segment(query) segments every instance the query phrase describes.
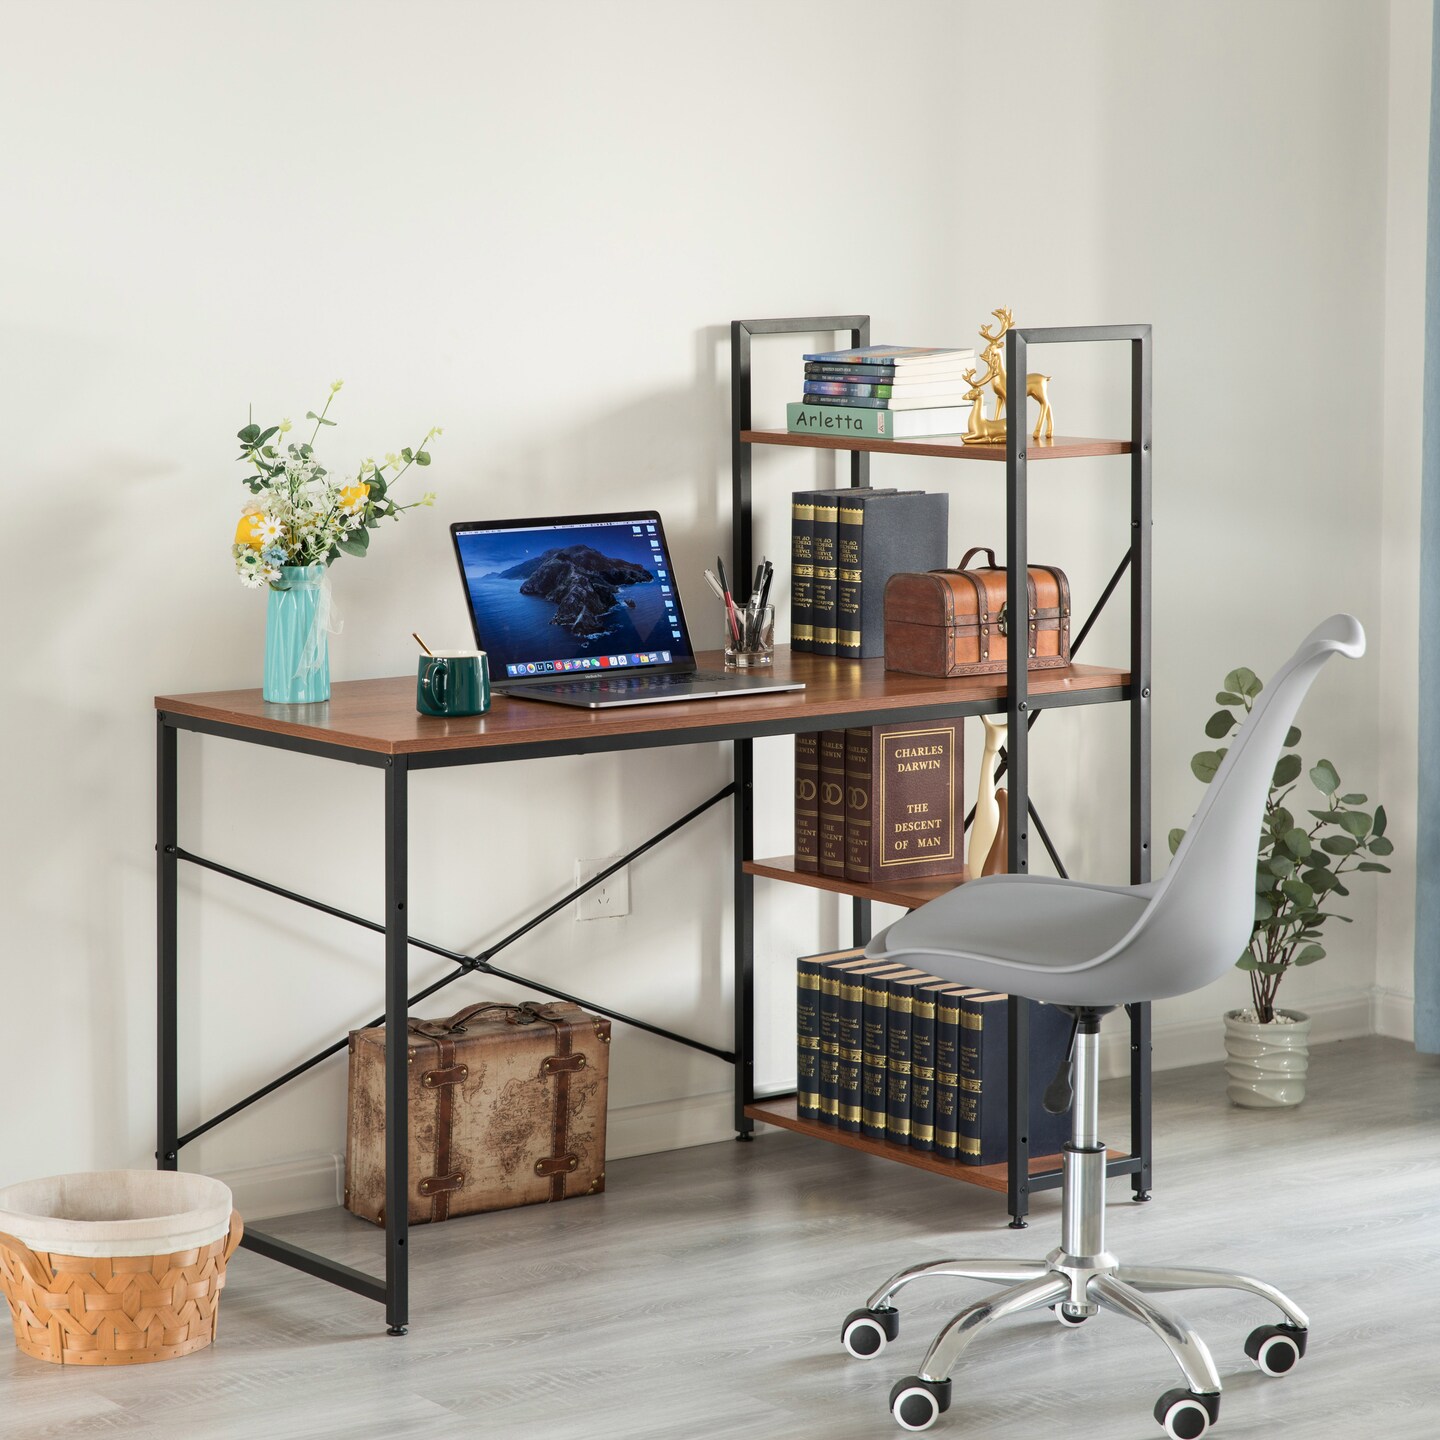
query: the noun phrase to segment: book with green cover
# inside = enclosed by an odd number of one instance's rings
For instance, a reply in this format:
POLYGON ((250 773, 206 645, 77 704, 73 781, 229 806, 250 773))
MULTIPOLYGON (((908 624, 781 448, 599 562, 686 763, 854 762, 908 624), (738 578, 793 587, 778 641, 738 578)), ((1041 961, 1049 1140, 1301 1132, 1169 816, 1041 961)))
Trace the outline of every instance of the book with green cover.
POLYGON ((859 438, 906 439, 962 434, 968 427, 971 407, 969 403, 944 407, 894 411, 845 406, 810 405, 800 401, 787 404, 787 429, 790 433, 859 438))

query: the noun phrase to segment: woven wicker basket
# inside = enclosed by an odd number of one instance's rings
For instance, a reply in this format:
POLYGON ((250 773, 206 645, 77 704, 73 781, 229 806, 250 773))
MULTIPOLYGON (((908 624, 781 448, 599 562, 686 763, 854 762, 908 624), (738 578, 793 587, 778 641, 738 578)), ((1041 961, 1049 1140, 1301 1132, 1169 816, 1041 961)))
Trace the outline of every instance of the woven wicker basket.
POLYGON ((204 1348, 214 1340, 227 1262, 240 1242, 244 1226, 237 1211, 223 1218, 230 1192, 218 1182, 172 1172, 112 1172, 107 1176, 66 1176, 0 1191, 0 1225, 25 1232, 25 1240, 0 1228, 0 1286, 10 1306, 17 1346, 23 1353, 47 1362, 86 1365, 124 1365, 171 1359, 204 1348), (85 1220, 73 1197, 95 1195, 97 1181, 113 1183, 100 1210, 103 1218, 85 1220), (92 1252, 80 1255, 32 1247, 38 1237, 59 1233, 80 1236, 71 1247, 92 1252), (191 1209, 164 1208, 178 1199, 192 1203, 191 1209), (146 1243, 154 1253, 102 1253, 130 1251, 146 1243), (170 1248, 178 1240, 187 1248, 170 1248))

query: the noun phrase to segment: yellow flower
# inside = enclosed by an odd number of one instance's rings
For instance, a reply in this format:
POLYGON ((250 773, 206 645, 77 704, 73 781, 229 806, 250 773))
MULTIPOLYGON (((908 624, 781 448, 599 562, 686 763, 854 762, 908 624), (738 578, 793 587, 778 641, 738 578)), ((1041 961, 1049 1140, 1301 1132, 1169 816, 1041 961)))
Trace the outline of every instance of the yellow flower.
POLYGON ((263 542, 260 532, 265 519, 264 515, 259 512, 242 515, 237 527, 234 543, 241 546, 247 546, 257 551, 262 548, 263 542))
POLYGON ((338 392, 343 386, 343 380, 337 380, 331 383, 331 394, 338 392))
POLYGON ((278 428, 280 434, 288 433, 292 428, 292 422, 287 418, 281 420, 278 428))
POLYGON ((370 486, 364 482, 346 487, 341 491, 340 500, 341 510, 352 511, 362 508, 370 492, 370 486))

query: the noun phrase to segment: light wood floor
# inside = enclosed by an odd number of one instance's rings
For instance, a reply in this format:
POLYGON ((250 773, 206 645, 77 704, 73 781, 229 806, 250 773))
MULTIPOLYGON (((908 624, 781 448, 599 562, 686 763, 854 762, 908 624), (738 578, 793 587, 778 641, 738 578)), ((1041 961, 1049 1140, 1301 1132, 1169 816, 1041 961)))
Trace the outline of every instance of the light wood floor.
MULTIPOLYGON (((886 1413, 890 1383, 915 1368, 934 1329, 983 1288, 939 1281, 907 1291, 901 1340, 870 1365, 847 1360, 837 1345, 839 1319, 894 1269, 944 1255, 1043 1255, 1058 1239, 1058 1196, 1039 1195, 1028 1231, 1006 1230, 1000 1197, 783 1132, 767 1131, 752 1145, 729 1143, 614 1163, 606 1196, 471 1218, 412 1232, 412 1333, 387 1339, 378 1307, 244 1251, 234 1259, 216 1346, 174 1363, 107 1371, 53 1368, 0 1348, 0 1438, 142 1437, 146 1440, 459 1440, 884 1440, 902 1434, 886 1413)), ((1241 1437, 1430 1437, 1440 1421, 1440 1063, 1398 1042, 1365 1038, 1316 1049, 1310 1097, 1296 1112, 1246 1112, 1227 1105, 1218 1065, 1156 1076, 1156 1197, 1139 1207, 1111 1183, 1110 1246, 1123 1260, 1221 1265, 1254 1272, 1287 1290, 1312 1318, 1310 1355, 1290 1377, 1269 1381, 1247 1363, 1240 1348, 1251 1327, 1272 1318, 1254 1303, 1214 1292, 1169 1297, 1207 1338, 1226 1387, 1219 1434, 1241 1437)), ((1107 1314, 1072 1332, 1045 1316, 1019 1318, 976 1347, 955 1379, 955 1404, 931 1434, 991 1439, 1157 1440, 1151 1405, 1181 1377, 1149 1332, 1107 1314)), ((378 1270, 379 1234, 338 1210, 268 1222, 265 1228, 352 1264, 378 1270)), ((1106 1084, 1107 1138, 1122 1139, 1122 1082, 1106 1084)))

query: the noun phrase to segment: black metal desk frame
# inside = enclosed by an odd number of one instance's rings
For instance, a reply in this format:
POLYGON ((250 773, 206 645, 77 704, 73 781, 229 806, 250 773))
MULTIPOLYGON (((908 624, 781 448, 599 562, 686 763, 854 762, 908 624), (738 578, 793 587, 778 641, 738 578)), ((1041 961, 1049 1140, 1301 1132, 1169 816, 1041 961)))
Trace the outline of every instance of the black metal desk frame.
MULTIPOLYGON (((186 862, 384 935, 385 1008, 371 1023, 386 1026, 386 1206, 384 1278, 368 1274, 249 1227, 241 1243, 253 1251, 383 1304, 389 1334, 404 1335, 409 1324, 406 1022, 411 1007, 467 974, 486 974, 561 999, 729 1062, 734 1066, 734 1120, 737 1139, 750 1140, 755 1125, 744 1110, 754 1099, 754 880, 742 866, 753 857, 753 740, 816 729, 802 718, 731 720, 713 726, 394 755, 162 710, 157 711, 157 1167, 175 1170, 184 1146, 346 1047, 345 1036, 185 1133, 179 1130, 177 1042, 179 864, 186 862), (411 935, 408 911, 408 801, 410 772, 526 759, 710 743, 732 745, 733 780, 596 875, 474 956, 411 935), (734 1049, 729 1052, 497 966, 493 957, 589 890, 727 798, 734 798, 734 1049), (179 837, 178 735, 181 730, 380 769, 384 778, 384 911, 380 920, 360 916, 186 850, 179 837), (456 970, 412 995, 408 993, 408 951, 412 947, 450 960, 456 970)), ((1012 647, 1008 694, 1012 874, 1027 869, 1027 813, 1044 835, 1026 792, 1027 731, 1044 708, 1124 701, 1131 705, 1131 870, 1136 884, 1149 878, 1149 327, 1090 327, 1057 331, 1009 331, 1007 357, 1011 375, 1025 374, 1027 343, 1128 340, 1133 358, 1132 547, 1075 642, 1080 642, 1129 565, 1132 585, 1131 682, 1126 686, 1042 697, 1032 704, 1019 647, 1012 647)), ((751 447, 737 438, 750 424, 750 339, 751 335, 849 330, 854 344, 868 343, 868 316, 734 322, 732 356, 734 391, 733 547, 735 574, 751 574, 751 447)), ((1028 1033, 1027 1006, 1010 1006, 1011 1145, 1009 1203, 1012 1224, 1024 1224, 1030 1190, 1058 1186, 1059 1172, 1030 1176, 1023 1125, 1029 1078, 1023 1063, 1028 1033)), ((1110 1165, 1110 1174, 1129 1173, 1139 1199, 1150 1187, 1149 1005, 1132 1008, 1132 1154, 1110 1165)), ((1024 612, 1025 533, 1025 434, 1012 426, 1007 458, 1010 611, 1024 612)), ((899 717, 921 720, 995 712, 998 704, 946 704, 903 709, 869 706, 823 717, 824 729, 880 724, 899 717)), ((870 902, 853 900, 855 944, 869 938, 870 902)), ((851 452, 851 484, 868 483, 868 456, 851 452)))

